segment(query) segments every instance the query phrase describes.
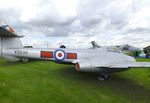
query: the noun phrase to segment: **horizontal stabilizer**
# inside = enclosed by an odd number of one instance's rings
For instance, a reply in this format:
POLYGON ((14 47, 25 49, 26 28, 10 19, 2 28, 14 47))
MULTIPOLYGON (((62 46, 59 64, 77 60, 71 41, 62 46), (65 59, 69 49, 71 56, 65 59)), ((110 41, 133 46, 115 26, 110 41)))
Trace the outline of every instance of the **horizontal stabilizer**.
POLYGON ((0 27, 0 37, 22 37, 24 36, 19 36, 13 32, 11 32, 7 30, 2 27, 0 27))

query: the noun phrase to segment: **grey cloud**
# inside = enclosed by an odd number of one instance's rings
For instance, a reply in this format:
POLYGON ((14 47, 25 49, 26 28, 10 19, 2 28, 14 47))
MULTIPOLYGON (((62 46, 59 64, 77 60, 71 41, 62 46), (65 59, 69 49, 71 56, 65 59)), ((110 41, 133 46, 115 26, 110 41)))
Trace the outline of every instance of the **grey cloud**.
POLYGON ((46 5, 39 7, 41 8, 38 14, 28 22, 27 21, 28 27, 32 27, 32 31, 34 29, 40 32, 41 31, 44 35, 49 36, 61 36, 59 37, 67 36, 75 34, 81 34, 89 36, 92 34, 96 33, 94 32, 98 32, 102 29, 104 30, 105 29, 112 28, 112 26, 116 26, 115 30, 116 29, 119 29, 124 27, 127 23, 127 19, 128 9, 127 11, 121 8, 123 6, 122 5, 118 3, 119 1, 120 0, 116 0, 112 2, 108 0, 102 1, 104 0, 94 0, 96 1, 90 0, 82 0, 84 1, 80 1, 77 10, 77 16, 73 17, 68 17, 62 16, 52 3, 44 4, 46 5), (50 28, 54 31, 50 31, 49 29, 50 28), (103 25, 104 23, 108 23, 104 25, 103 25), (103 27, 103 28, 99 28, 99 27, 103 27), (117 3, 119 4, 116 6, 117 3), (100 25, 101 25, 103 26, 99 26, 100 25))
MULTIPOLYGON (((77 37, 81 36, 81 37, 85 36, 86 39, 80 41, 88 41, 88 38, 91 37, 95 36, 97 41, 98 40, 105 41, 101 43, 108 44, 110 44, 109 41, 112 44, 116 44, 114 43, 121 44, 128 43, 132 45, 136 45, 136 43, 140 44, 144 40, 145 36, 140 36, 144 33, 149 33, 149 27, 147 28, 138 28, 132 29, 128 27, 130 27, 129 20, 130 22, 130 17, 132 13, 137 13, 139 7, 137 7, 131 3, 127 4, 126 5, 126 0, 123 4, 120 0, 109 1, 111 0, 84 0, 79 2, 79 4, 77 8, 77 16, 75 17, 62 17, 54 7, 53 10, 47 9, 46 12, 43 8, 43 14, 42 12, 38 15, 36 16, 40 18, 34 18, 28 23, 34 26, 35 30, 39 30, 39 26, 40 27, 43 34, 50 37, 52 36, 57 37, 73 37, 73 36, 77 37), (113 38, 121 36, 123 37, 116 39, 113 38), (140 33, 142 34, 137 36, 136 32, 137 33, 140 34, 140 33), (38 16, 42 14, 43 17, 38 16), (132 9, 136 7, 136 10, 132 9), (51 14, 49 13, 52 12, 51 14), (107 36, 102 36, 105 35, 107 36)), ((144 42, 148 43, 148 40, 144 42)), ((142 43, 142 45, 146 45, 144 44, 142 43)))
POLYGON ((81 22, 83 26, 87 26, 88 27, 93 26, 102 22, 103 18, 101 11, 103 6, 107 1, 107 0, 105 2, 102 0, 94 0, 96 1, 90 0, 85 0, 81 1, 79 5, 77 10, 78 12, 78 18, 81 22))
POLYGON ((66 27, 62 27, 62 26, 61 27, 54 27, 54 28, 52 28, 53 30, 50 33, 49 31, 47 32, 48 33, 47 36, 51 37, 51 36, 55 36, 55 37, 65 37, 65 36, 68 36, 68 33, 70 31, 66 30, 67 29, 66 27), (48 32, 49 32, 49 33, 48 32))
POLYGON ((130 29, 126 32, 129 33, 139 33, 137 34, 141 33, 143 34, 144 33, 150 33, 150 28, 145 28, 139 27, 134 29, 130 29))
MULTIPOLYGON (((21 13, 22 12, 21 9, 12 7, 10 9, 9 7, 4 9, 0 8, 0 15, 1 13, 0 20, 4 21, 3 20, 5 21, 3 22, 7 22, 6 23, 14 28, 16 32, 20 34, 22 31, 23 27, 23 23, 20 19, 21 13)), ((26 26, 24 25, 24 27, 28 27, 26 26)))
POLYGON ((27 27, 28 25, 27 29, 34 30, 41 32, 41 34, 44 33, 42 34, 48 36, 61 37, 68 36, 71 29, 70 30, 70 25, 76 20, 76 16, 69 16, 71 17, 62 16, 57 9, 53 3, 49 2, 48 3, 40 7, 41 8, 35 17, 31 19, 27 22, 25 24, 27 27))
POLYGON ((63 25, 68 25, 72 23, 76 18, 77 17, 72 16, 74 17, 66 17, 60 14, 60 13, 55 6, 51 0, 50 0, 46 2, 48 3, 47 4, 41 5, 40 4, 40 9, 38 13, 37 12, 36 17, 32 18, 28 23, 29 23, 35 26, 46 26, 51 27, 63 25))
POLYGON ((101 21, 102 23, 105 19, 106 20, 110 21, 111 25, 114 25, 118 27, 119 29, 127 24, 127 17, 131 8, 129 6, 123 5, 123 3, 122 3, 118 0, 111 1, 105 0, 106 1, 100 0, 84 0, 80 5, 80 7, 78 9, 78 16, 81 21, 81 23, 85 26, 92 26, 97 25, 95 24, 101 25, 101 21))
MULTIPOLYGON (((86 37, 86 39, 91 37, 95 37, 97 41, 102 39, 107 42, 107 41, 111 42, 111 38, 113 43, 115 39, 115 37, 124 36, 126 37, 119 38, 117 39, 118 43, 135 41, 136 42, 141 42, 140 38, 136 38, 132 35, 141 34, 145 35, 150 33, 149 23, 148 19, 143 17, 143 19, 147 21, 148 25, 147 27, 135 27, 130 24, 130 22, 136 18, 134 14, 138 13, 138 11, 145 7, 145 3, 139 4, 142 2, 138 2, 135 0, 123 0, 125 1, 115 0, 112 1, 108 0, 80 0, 77 6, 76 13, 78 15, 70 16, 63 16, 57 8, 55 7, 56 5, 51 2, 53 0, 45 0, 47 1, 38 0, 39 11, 38 12, 33 18, 29 19, 29 21, 25 22, 21 21, 20 18, 22 12, 20 9, 16 8, 10 8, 0 9, 1 18, 4 18, 10 22, 16 28, 19 33, 27 33, 28 36, 36 35, 41 35, 49 37, 66 37, 70 38, 76 36, 86 37), (26 32, 23 31, 28 31, 26 32)), ((144 40, 144 38, 141 39, 144 40)), ((84 39, 83 42, 85 41, 84 39)))
POLYGON ((40 19, 40 16, 39 18, 35 18, 29 22, 27 23, 35 26, 36 26, 40 27, 38 26, 43 27, 41 26, 53 27, 63 25, 61 26, 70 25, 75 19, 75 17, 66 18, 62 18, 58 16, 54 16, 52 17, 49 15, 42 15, 46 18, 40 19))
POLYGON ((18 22, 21 14, 21 10, 17 8, 6 8, 4 9, 0 8, 0 15, 1 13, 0 19, 3 20, 4 20, 12 25, 16 25, 18 22))

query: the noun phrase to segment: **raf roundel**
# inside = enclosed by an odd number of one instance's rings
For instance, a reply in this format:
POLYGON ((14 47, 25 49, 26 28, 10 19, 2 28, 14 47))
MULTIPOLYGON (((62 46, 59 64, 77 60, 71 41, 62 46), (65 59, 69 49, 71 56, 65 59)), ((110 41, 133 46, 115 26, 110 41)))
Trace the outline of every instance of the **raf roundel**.
POLYGON ((55 50, 54 55, 54 59, 57 61, 63 61, 66 57, 65 51, 64 50, 58 49, 59 50, 55 50))

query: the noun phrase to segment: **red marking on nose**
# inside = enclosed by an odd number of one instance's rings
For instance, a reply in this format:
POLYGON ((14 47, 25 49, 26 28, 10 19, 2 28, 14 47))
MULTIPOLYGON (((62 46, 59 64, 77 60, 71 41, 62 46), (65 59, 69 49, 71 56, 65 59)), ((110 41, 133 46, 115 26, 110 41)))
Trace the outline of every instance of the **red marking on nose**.
POLYGON ((62 57, 62 53, 58 53, 58 57, 62 57))

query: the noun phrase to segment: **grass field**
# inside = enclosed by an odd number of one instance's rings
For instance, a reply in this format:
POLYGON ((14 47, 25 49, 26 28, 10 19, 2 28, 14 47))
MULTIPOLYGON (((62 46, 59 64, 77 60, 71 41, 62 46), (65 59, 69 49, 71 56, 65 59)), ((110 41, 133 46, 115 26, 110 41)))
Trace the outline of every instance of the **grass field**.
MULTIPOLYGON (((116 73, 112 75, 110 80, 104 81, 99 81, 97 78, 98 74, 86 73, 80 73, 75 71, 74 66, 70 65, 57 64, 52 62, 46 61, 34 61, 26 63, 10 63, 0 59, 0 103, 150 103, 150 69, 132 69, 128 71, 120 73, 116 73)), ((150 61, 150 59, 136 59, 139 61, 150 61)))

